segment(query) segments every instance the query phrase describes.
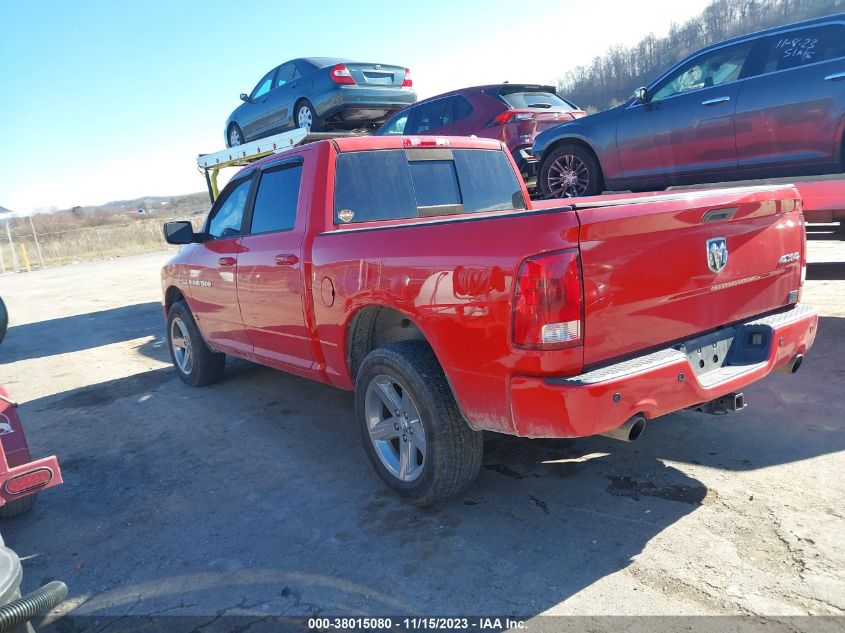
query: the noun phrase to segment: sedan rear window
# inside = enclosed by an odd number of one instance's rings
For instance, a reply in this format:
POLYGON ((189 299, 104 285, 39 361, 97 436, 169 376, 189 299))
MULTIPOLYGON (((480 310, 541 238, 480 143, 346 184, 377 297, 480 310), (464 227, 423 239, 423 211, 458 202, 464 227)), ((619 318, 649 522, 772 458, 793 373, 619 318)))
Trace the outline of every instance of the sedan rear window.
POLYGON ((368 151, 339 154, 336 161, 335 204, 335 219, 338 224, 504 210, 525 209, 521 186, 504 152, 493 150, 452 150, 439 148, 430 149, 368 151))
POLYGON ((506 103, 511 109, 542 108, 548 109, 552 108, 558 111, 570 111, 576 108, 574 105, 563 99, 556 94, 548 91, 524 89, 514 90, 502 89, 499 94, 500 99, 506 103))

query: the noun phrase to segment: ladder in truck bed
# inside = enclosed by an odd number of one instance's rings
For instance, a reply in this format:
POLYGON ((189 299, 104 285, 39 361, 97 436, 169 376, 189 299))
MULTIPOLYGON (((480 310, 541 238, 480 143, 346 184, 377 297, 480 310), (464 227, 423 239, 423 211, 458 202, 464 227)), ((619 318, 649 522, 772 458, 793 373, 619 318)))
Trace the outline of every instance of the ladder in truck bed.
POLYGON ((354 132, 339 132, 313 133, 306 128, 299 128, 290 131, 281 133, 216 152, 198 155, 197 160, 198 168, 204 173, 212 205, 220 193, 217 181, 217 177, 221 169, 229 167, 243 167, 270 155, 286 152, 300 145, 320 140, 351 136, 362 136, 354 132))

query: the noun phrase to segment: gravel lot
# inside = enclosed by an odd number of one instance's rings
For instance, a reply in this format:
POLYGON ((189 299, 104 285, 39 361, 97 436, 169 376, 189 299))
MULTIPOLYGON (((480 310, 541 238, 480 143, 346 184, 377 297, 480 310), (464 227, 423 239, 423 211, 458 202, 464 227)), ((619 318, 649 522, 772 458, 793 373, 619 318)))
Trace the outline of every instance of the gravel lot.
POLYGON ((362 449, 348 393, 239 361, 230 362, 226 381, 197 391, 181 384, 169 364, 159 303, 159 268, 170 254, 164 252, 0 277, 0 293, 8 303, 12 326, 0 352, 3 382, 18 401, 34 455, 58 454, 66 484, 43 494, 33 512, 0 525, 5 541, 23 558, 25 591, 56 577, 67 582, 72 597, 63 610, 97 617, 104 628, 125 615, 346 614, 674 614, 845 615, 845 369, 845 243, 829 232, 814 229, 805 298, 823 314, 817 342, 797 376, 777 374, 745 391, 750 407, 738 415, 719 418, 684 411, 651 424, 640 442, 628 445, 603 438, 574 441, 541 441, 489 436, 482 475, 466 496, 432 509, 415 509, 390 496, 373 472, 362 449))

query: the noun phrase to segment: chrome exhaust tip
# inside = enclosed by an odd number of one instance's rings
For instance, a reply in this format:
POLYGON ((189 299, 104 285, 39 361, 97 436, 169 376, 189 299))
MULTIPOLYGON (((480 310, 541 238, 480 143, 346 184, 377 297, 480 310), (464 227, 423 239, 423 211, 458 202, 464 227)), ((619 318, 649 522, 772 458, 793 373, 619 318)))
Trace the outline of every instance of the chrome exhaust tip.
POLYGON ((599 434, 605 437, 627 442, 632 442, 637 440, 643 433, 646 423, 646 419, 641 415, 635 415, 620 426, 605 433, 599 434))
POLYGON ((797 373, 803 362, 804 357, 803 354, 797 354, 792 360, 778 370, 784 373, 793 374, 797 373))

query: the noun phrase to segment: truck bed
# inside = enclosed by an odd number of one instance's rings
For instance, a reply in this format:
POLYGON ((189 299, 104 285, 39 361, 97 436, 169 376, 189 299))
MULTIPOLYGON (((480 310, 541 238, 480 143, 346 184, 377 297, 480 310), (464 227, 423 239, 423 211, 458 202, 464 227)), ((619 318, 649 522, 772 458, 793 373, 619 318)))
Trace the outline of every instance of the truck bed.
POLYGON ((814 223, 827 223, 845 220, 845 174, 826 174, 826 175, 779 178, 733 182, 716 183, 701 185, 673 186, 668 191, 681 190, 702 190, 736 186, 777 185, 792 184, 798 191, 802 198, 803 210, 807 222, 814 223))

